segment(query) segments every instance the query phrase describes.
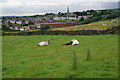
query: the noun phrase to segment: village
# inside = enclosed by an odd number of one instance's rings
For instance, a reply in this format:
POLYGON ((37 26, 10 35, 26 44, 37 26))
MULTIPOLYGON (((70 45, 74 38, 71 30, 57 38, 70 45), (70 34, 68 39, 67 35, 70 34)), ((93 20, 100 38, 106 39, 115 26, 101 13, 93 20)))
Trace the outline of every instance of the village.
MULTIPOLYGON (((50 13, 46 13, 45 15, 39 16, 41 15, 27 16, 18 17, 20 16, 15 17, 17 16, 9 17, 4 17, 1 19, 2 23, 2 27, 4 28, 5 27, 8 29, 15 31, 21 31, 36 30, 41 30, 42 25, 43 27, 47 25, 48 27, 49 25, 49 28, 63 27, 67 27, 71 26, 80 25, 81 21, 85 20, 86 19, 91 19, 92 17, 100 19, 99 18, 99 17, 95 17, 96 15, 99 16, 100 12, 102 15, 100 15, 103 19, 104 18, 106 17, 105 13, 109 11, 102 11, 96 10, 98 11, 92 10, 91 10, 80 12, 70 12, 69 7, 68 5, 66 12, 67 13, 63 13, 59 12, 58 14, 50 13)), ((110 11, 109 12, 110 14, 110 11)))
MULTIPOLYGON (((58 27, 73 26, 78 24, 78 22, 76 21, 71 21, 67 22, 57 21, 58 20, 67 20, 65 19, 61 19, 61 17, 56 17, 52 18, 54 17, 40 17, 32 18, 34 17, 29 17, 27 18, 14 19, 10 19, 3 21, 3 25, 4 24, 12 30, 18 30, 22 31, 27 30, 39 30, 42 25, 49 25, 51 27, 58 27)), ((72 20, 78 20, 76 18, 72 17, 70 18, 75 18, 72 20)), ((64 17, 62 17, 62 18, 66 18, 64 17)))
POLYGON ((119 16, 120 15, 116 15, 116 14, 117 13, 112 10, 90 10, 79 12, 70 12, 69 6, 67 6, 66 13, 58 12, 58 14, 52 13, 47 13, 43 15, 39 15, 27 16, 5 16, 5 17, 3 16, 0 20, 2 23, 2 30, 4 31, 8 30, 15 31, 23 31, 38 30, 46 30, 50 28, 66 27, 79 25, 83 24, 87 24, 92 22, 96 22, 102 20, 106 20, 115 18, 119 16))

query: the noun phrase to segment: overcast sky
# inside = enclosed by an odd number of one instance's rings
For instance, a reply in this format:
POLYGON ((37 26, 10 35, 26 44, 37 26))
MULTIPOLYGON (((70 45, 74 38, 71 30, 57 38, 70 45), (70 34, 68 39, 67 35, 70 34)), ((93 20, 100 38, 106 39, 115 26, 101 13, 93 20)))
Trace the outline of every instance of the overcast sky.
POLYGON ((17 16, 30 15, 43 14, 53 12, 51 13, 66 12, 66 9, 69 4, 70 10, 70 12, 77 11, 81 11, 93 9, 98 9, 96 10, 105 9, 111 9, 118 8, 118 1, 120 0, 0 0, 0 7, 2 11, 0 11, 1 15, 0 13, 0 16, 4 15, 2 16, 17 16))

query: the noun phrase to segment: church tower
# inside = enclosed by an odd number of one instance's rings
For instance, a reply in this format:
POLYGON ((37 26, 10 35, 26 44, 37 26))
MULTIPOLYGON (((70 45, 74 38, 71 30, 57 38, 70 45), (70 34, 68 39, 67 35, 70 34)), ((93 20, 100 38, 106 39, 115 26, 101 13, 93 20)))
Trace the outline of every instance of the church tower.
POLYGON ((67 20, 69 20, 69 5, 67 8, 67 20))

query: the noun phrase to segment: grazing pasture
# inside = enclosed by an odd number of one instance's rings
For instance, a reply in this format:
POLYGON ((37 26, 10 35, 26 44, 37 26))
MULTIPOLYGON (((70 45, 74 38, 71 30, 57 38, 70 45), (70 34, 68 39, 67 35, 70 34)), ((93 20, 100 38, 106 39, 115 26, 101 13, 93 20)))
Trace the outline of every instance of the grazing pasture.
POLYGON ((118 25, 118 20, 120 20, 119 18, 117 18, 115 19, 107 20, 95 22, 88 24, 79 25, 75 26, 68 27, 56 28, 52 28, 48 30, 56 31, 55 30, 70 31, 83 30, 106 30, 107 29, 118 25))
POLYGON ((3 71, 3 75, 2 73, 3 78, 117 78, 118 76, 118 36, 116 35, 104 35, 84 36, 75 35, 73 36, 61 35, 35 35, 33 36, 3 36, 2 39, 2 45, 3 52, 2 56, 3 60, 3 65, 2 67, 3 71), (77 39, 81 43, 78 45, 73 46, 71 45, 61 45, 64 43, 68 42, 73 39, 77 39), (45 41, 49 40, 52 39, 50 45, 48 46, 38 46, 38 42, 45 41))

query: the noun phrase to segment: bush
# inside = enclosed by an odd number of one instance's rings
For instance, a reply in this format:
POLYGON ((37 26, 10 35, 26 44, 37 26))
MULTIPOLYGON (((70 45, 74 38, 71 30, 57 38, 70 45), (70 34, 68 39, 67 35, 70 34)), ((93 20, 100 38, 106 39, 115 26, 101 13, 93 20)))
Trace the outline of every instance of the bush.
POLYGON ((106 18, 109 19, 113 19, 119 16, 116 14, 110 14, 109 16, 108 14, 106 18))
POLYGON ((28 24, 31 25, 33 25, 35 23, 31 21, 30 20, 28 24))
POLYGON ((92 17, 91 20, 91 22, 96 22, 102 19, 100 18, 102 17, 92 17))
POLYGON ((28 24, 23 24, 20 26, 28 26, 28 24))
POLYGON ((10 28, 3 24, 2 25, 2 30, 5 31, 11 31, 10 28))
POLYGON ((84 21, 84 18, 82 16, 79 21, 84 21))
POLYGON ((91 22, 92 21, 88 18, 86 19, 81 23, 83 24, 87 24, 91 22))
POLYGON ((43 25, 42 27, 41 25, 41 30, 46 30, 50 28, 49 25, 43 25))

